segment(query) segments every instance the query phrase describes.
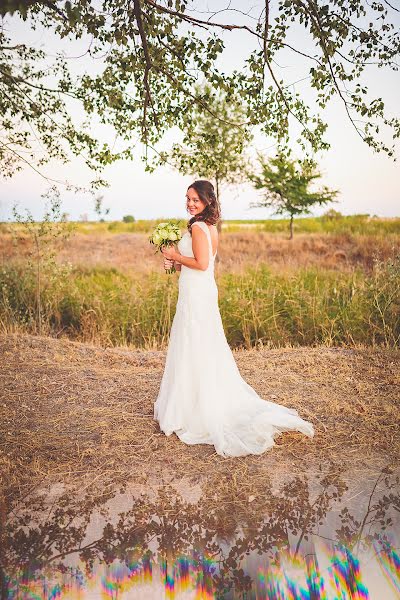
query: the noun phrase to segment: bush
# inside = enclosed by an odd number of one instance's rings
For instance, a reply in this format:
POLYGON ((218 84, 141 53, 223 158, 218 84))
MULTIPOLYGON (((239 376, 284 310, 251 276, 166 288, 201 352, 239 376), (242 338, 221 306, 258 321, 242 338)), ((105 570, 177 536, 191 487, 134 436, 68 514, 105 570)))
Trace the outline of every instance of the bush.
POLYGON ((339 219, 343 217, 343 216, 340 212, 335 210, 336 209, 331 208, 322 215, 321 219, 322 221, 326 220, 330 220, 339 219))

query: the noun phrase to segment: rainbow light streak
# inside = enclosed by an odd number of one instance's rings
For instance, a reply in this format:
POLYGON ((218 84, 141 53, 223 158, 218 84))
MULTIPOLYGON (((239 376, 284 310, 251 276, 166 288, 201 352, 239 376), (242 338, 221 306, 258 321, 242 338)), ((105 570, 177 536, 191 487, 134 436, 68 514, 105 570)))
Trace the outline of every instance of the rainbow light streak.
MULTIPOLYGON (((99 564, 92 572, 84 574, 83 567, 71 569, 21 570, 14 578, 6 577, 7 592, 5 598, 9 600, 54 600, 83 599, 91 590, 104 600, 115 600, 121 597, 130 598, 125 593, 135 587, 140 592, 140 587, 145 584, 160 584, 168 600, 179 599, 185 592, 194 593, 191 597, 197 600, 210 600, 215 598, 214 577, 219 568, 212 559, 194 550, 191 556, 181 555, 167 561, 160 556, 156 562, 152 555, 147 553, 140 559, 124 562, 116 561, 110 565, 99 564), (155 582, 152 575, 155 568, 160 580, 155 582)), ((315 553, 304 556, 285 550, 279 550, 276 562, 266 562, 266 566, 257 570, 249 597, 261 600, 365 600, 369 598, 368 590, 362 581, 360 562, 344 544, 318 542, 318 559, 315 553)), ((381 571, 390 588, 395 594, 400 592, 400 558, 389 540, 385 539, 372 542, 374 551, 376 568, 381 571)))
POLYGON ((169 600, 174 600, 175 596, 175 580, 177 573, 174 560, 162 558, 160 561, 160 572, 161 578, 166 594, 166 598, 169 600), (168 573, 168 567, 170 567, 171 573, 168 573))
MULTIPOLYGON (((257 600, 328 600, 328 595, 326 583, 321 573, 318 561, 315 555, 311 556, 308 560, 299 555, 294 555, 287 551, 282 551, 279 556, 280 566, 270 565, 266 571, 259 569, 257 576, 258 589, 257 600)), ((330 564, 327 570, 327 581, 334 590, 335 600, 367 600, 369 597, 367 588, 362 584, 360 565, 349 549, 342 545, 337 545, 333 548, 326 549, 330 564)))
POLYGON ((267 571, 259 568, 257 576, 257 580, 259 584, 259 593, 256 593, 257 600, 285 600, 285 593, 279 571, 275 566, 271 565, 267 571))
POLYGON ((295 553, 290 550, 284 550, 280 552, 280 560, 283 565, 285 565, 284 570, 284 576, 287 589, 287 600, 310 600, 309 588, 307 584, 307 564, 305 558, 299 553, 295 553), (304 585, 307 587, 303 587, 299 581, 297 581, 302 578, 304 585), (288 575, 290 570, 293 574, 293 576, 288 575))
POLYGON ((176 578, 179 583, 179 590, 182 592, 189 590, 190 582, 190 576, 191 562, 187 557, 183 556, 179 556, 176 560, 177 570, 177 574, 176 578))
POLYGON ((373 545, 377 559, 386 580, 396 593, 400 595, 400 557, 388 540, 381 539, 383 540, 374 540, 373 545))
POLYGON ((160 575, 163 577, 164 581, 167 575, 167 562, 165 558, 161 558, 159 561, 160 575))
POLYGON ((104 575, 101 579, 101 584, 102 598, 105 600, 108 598, 116 598, 116 597, 118 593, 118 584, 107 579, 104 575))
POLYGON ((145 556, 142 561, 143 571, 143 583, 148 584, 152 582, 152 564, 151 559, 149 556, 145 556))
POLYGON ((16 595, 11 595, 7 597, 9 598, 22 598, 25 600, 41 600, 45 597, 43 595, 36 592, 32 589, 31 585, 22 585, 18 587, 16 591, 16 595))
POLYGON ((151 583, 152 579, 152 568, 148 556, 144 556, 142 563, 134 561, 128 564, 124 564, 116 562, 109 566, 106 574, 102 576, 101 581, 102 598, 105 600, 109 598, 115 599, 121 594, 126 592, 138 585, 151 583))
POLYGON ((306 579, 308 587, 309 593, 309 598, 315 600, 327 600, 327 595, 324 582, 324 578, 321 574, 318 561, 316 555, 311 555, 306 562, 307 566, 307 575, 306 579))
POLYGON ((62 590, 60 585, 58 584, 56 584, 48 596, 48 600, 55 600, 59 598, 61 598, 62 590))
POLYGON ((368 591, 362 582, 360 565, 358 560, 344 544, 336 544, 333 556, 331 558, 331 564, 328 570, 332 575, 333 581, 336 587, 336 591, 340 594, 339 600, 365 600, 369 598, 368 591))
POLYGON ((300 555, 282 549, 279 556, 280 566, 274 565, 270 565, 268 571, 264 573, 262 569, 258 569, 258 582, 261 595, 256 597, 271 599, 288 600, 309 600, 311 598, 307 581, 308 570, 306 560, 300 555), (289 572, 293 573, 290 576, 289 572))
POLYGON ((196 600, 213 600, 215 596, 214 591, 213 578, 213 574, 216 568, 216 566, 213 560, 204 556, 198 556, 198 560, 196 561, 197 571, 197 575, 195 587, 196 594, 195 597, 196 600))
POLYGON ((164 587, 168 600, 173 600, 179 594, 194 589, 196 600, 208 600, 214 598, 213 574, 216 568, 215 562, 208 558, 195 553, 193 557, 183 556, 179 556, 172 560, 166 560, 164 556, 159 561, 160 577, 164 587))
POLYGON ((6 578, 6 594, 5 598, 19 600, 55 600, 68 597, 81 598, 81 593, 85 585, 85 578, 82 572, 78 569, 71 569, 67 568, 61 573, 50 569, 40 572, 33 570, 23 572, 19 578, 14 579, 6 578))
POLYGON ((175 597, 175 582, 173 576, 171 576, 167 574, 164 581, 164 585, 166 593, 166 598, 169 600, 173 600, 175 597))

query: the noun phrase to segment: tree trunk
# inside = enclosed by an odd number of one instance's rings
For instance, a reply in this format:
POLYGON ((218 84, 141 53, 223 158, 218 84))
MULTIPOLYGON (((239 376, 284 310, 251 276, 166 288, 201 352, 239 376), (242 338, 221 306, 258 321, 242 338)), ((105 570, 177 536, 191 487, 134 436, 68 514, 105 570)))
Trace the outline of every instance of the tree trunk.
POLYGON ((293 238, 293 215, 291 215, 290 220, 290 235, 289 239, 292 240, 293 238))

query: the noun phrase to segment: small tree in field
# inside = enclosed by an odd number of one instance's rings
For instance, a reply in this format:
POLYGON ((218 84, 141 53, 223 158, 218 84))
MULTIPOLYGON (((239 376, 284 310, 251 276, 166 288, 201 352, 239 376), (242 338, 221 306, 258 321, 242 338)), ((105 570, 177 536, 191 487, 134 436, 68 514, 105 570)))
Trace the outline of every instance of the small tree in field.
POLYGON ((245 151, 246 147, 253 137, 248 126, 243 124, 246 119, 243 107, 239 104, 231 102, 221 91, 213 98, 210 86, 205 86, 203 92, 213 109, 212 114, 201 109, 201 107, 194 109, 193 127, 185 132, 182 144, 174 144, 169 152, 160 152, 158 164, 170 164, 183 174, 209 179, 214 182, 217 199, 220 200, 221 186, 225 184, 237 184, 246 181, 245 169, 246 163, 245 151), (218 114, 218 119, 213 115, 218 114))
MULTIPOLYGON (((25 215, 19 213, 16 206, 13 207, 13 215, 16 222, 22 226, 23 235, 31 240, 33 248, 28 259, 28 267, 35 273, 36 319, 36 330, 39 336, 42 331, 42 296, 45 285, 55 277, 67 275, 68 267, 64 266, 59 268, 55 261, 57 243, 68 239, 75 229, 75 224, 66 222, 66 213, 61 213, 61 207, 59 190, 53 185, 49 191, 42 196, 50 201, 50 206, 46 208, 45 214, 40 222, 35 221, 30 211, 26 208, 25 215)), ((17 234, 17 238, 24 237, 17 234)))
POLYGON ((110 208, 104 208, 103 205, 104 195, 100 195, 95 198, 95 208, 94 206, 95 211, 98 216, 100 221, 104 223, 103 213, 105 217, 107 215, 108 215, 110 211, 110 208))
POLYGON ((331 208, 322 215, 322 220, 326 220, 331 221, 341 219, 343 216, 340 212, 335 210, 336 209, 331 208))
POLYGON ((275 209, 274 214, 288 214, 290 218, 290 239, 293 239, 293 220, 296 215, 311 213, 311 209, 316 205, 324 205, 334 200, 339 191, 330 190, 325 186, 316 191, 310 191, 310 185, 322 176, 313 160, 296 161, 281 152, 278 155, 266 160, 259 154, 259 163, 261 167, 261 175, 248 173, 248 177, 252 181, 255 188, 262 191, 264 197, 251 206, 256 207, 271 207, 275 209))

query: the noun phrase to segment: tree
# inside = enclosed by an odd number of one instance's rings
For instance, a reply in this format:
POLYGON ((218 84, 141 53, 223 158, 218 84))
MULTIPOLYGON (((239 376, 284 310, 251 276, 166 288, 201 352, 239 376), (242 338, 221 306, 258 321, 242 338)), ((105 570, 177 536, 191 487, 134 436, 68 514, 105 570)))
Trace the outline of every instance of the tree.
MULTIPOLYGON (((65 217, 66 213, 61 213, 61 204, 59 190, 53 185, 42 197, 49 200, 50 204, 46 209, 41 221, 37 222, 30 211, 26 208, 25 215, 19 213, 16 205, 13 206, 13 214, 15 221, 22 226, 22 231, 32 243, 33 249, 30 253, 27 262, 27 267, 34 274, 35 284, 36 311, 35 316, 37 334, 42 335, 42 297, 45 287, 56 280, 62 279, 69 275, 70 265, 58 266, 55 260, 58 242, 65 242, 73 233, 76 226, 72 223, 68 223, 65 217)), ((11 228, 12 235, 16 235, 16 239, 24 239, 20 235, 11 228)))
POLYGON ((333 201, 338 192, 330 190, 325 186, 316 191, 309 191, 310 184, 321 177, 321 173, 317 170, 315 161, 308 159, 297 161, 293 160, 282 152, 266 161, 260 154, 259 163, 261 167, 261 175, 247 173, 257 190, 262 190, 264 198, 252 205, 259 207, 271 207, 275 209, 274 214, 290 214, 290 239, 293 239, 293 220, 295 215, 311 213, 311 208, 317 204, 322 205, 333 201))
MULTIPOLYGON (((193 113, 193 128, 184 132, 183 143, 175 143, 169 152, 160 152, 157 164, 163 164, 167 163, 176 168, 183 174, 214 180, 217 199, 220 200, 221 188, 223 184, 232 184, 244 182, 246 178, 246 171, 245 167, 247 160, 244 154, 247 145, 253 137, 248 127, 244 126, 237 128, 233 127, 232 122, 241 125, 245 119, 243 104, 228 103, 225 94, 219 93, 209 102, 213 114, 218 114, 221 119, 216 119, 209 113, 195 107, 193 113)), ((205 92, 211 95, 211 90, 209 86, 205 86, 205 92)), ((200 93, 200 88, 196 86, 196 91, 200 93)))
POLYGON ((108 215, 110 211, 110 208, 107 208, 103 207, 103 204, 104 196, 100 195, 95 198, 95 205, 94 209, 99 218, 100 222, 104 222, 103 213, 105 217, 107 215, 108 215))
POLYGON ((340 212, 335 210, 336 209, 331 208, 322 215, 322 220, 329 221, 336 221, 342 218, 343 216, 340 212))
POLYGON ((131 223, 135 222, 135 217, 132 215, 127 215, 123 216, 123 222, 126 223, 131 223))
POLYGON ((361 0, 332 0, 328 3, 319 3, 315 0, 278 0, 277 4, 267 0, 257 15, 251 7, 235 11, 239 21, 231 22, 229 9, 212 13, 191 8, 187 0, 168 0, 164 3, 154 0, 111 0, 101 3, 90 0, 6 0, 0 4, 0 14, 8 21, 20 16, 34 28, 42 27, 56 38, 87 42, 87 52, 82 55, 86 69, 89 57, 97 60, 97 68, 74 76, 61 54, 52 64, 45 52, 14 41, 10 26, 3 26, 0 35, 0 164, 2 172, 9 176, 27 164, 38 170, 52 158, 68 161, 71 155, 80 155, 96 174, 93 186, 101 185, 100 171, 108 164, 120 158, 131 158, 137 141, 144 143, 147 162, 147 150, 155 147, 172 125, 188 132, 193 127, 196 111, 202 110, 217 120, 222 120, 212 107, 216 89, 225 92, 228 98, 245 103, 247 124, 260 126, 262 132, 283 144, 294 138, 304 147, 316 151, 329 147, 325 137, 326 125, 319 114, 313 114, 310 105, 322 110, 335 96, 343 103, 344 113, 360 137, 372 148, 393 155, 393 144, 383 142, 389 132, 394 139, 400 137, 400 120, 387 115, 383 98, 371 98, 363 80, 364 71, 381 66, 397 71, 396 59, 400 48, 400 35, 392 21, 397 9, 386 0, 378 0, 366 6, 361 0), (238 30, 250 37, 254 45, 243 66, 226 75, 219 67, 218 60, 226 45, 221 33, 231 36, 228 43, 235 43, 234 36, 238 30), (287 79, 277 65, 294 57, 301 60, 302 77, 316 94, 307 102, 296 89, 296 83, 287 79), (118 150, 94 138, 91 118, 114 128, 118 141, 118 150), (82 125, 76 123, 70 110, 70 104, 77 104, 89 119, 82 125), (194 92, 193 87, 203 77, 212 87, 213 93, 194 92), (292 42, 292 30, 301 27, 302 36, 294 36, 299 42, 292 42))

